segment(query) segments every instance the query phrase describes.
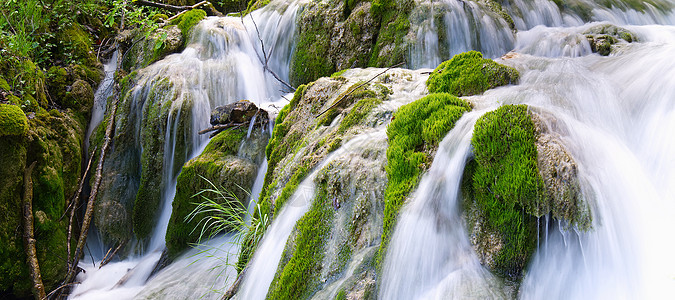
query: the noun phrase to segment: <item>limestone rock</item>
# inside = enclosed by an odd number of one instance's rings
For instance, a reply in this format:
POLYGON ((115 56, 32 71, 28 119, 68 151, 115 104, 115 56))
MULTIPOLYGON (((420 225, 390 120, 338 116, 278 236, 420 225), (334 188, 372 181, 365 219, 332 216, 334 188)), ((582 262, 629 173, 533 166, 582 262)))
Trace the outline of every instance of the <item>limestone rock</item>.
POLYGON ((620 44, 631 43, 636 40, 634 34, 623 28, 609 24, 604 24, 591 27, 583 33, 586 37, 590 45, 593 52, 605 56, 609 55, 611 53, 613 45, 620 44))
POLYGON ((211 125, 227 124, 232 123, 242 123, 249 122, 257 113, 261 117, 267 119, 267 112, 258 108, 255 104, 247 100, 240 100, 240 101, 217 107, 212 111, 210 121, 211 125))

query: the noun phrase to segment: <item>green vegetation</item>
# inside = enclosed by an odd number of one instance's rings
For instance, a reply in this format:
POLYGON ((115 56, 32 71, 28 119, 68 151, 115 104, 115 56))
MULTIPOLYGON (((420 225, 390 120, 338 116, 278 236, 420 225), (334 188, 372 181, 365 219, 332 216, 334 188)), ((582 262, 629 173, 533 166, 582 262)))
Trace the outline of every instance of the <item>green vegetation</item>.
POLYGON ((326 182, 320 182, 318 188, 318 195, 308 211, 296 224, 297 235, 291 247, 287 246, 282 257, 278 271, 270 287, 267 299, 302 299, 307 298, 311 295, 313 288, 317 283, 317 277, 312 275, 320 273, 321 263, 325 253, 324 245, 330 231, 330 225, 335 214, 327 194, 326 182))
POLYGON ((177 27, 181 30, 184 40, 187 40, 192 29, 196 25, 203 19, 207 16, 206 11, 199 9, 194 9, 182 14, 178 19, 177 27))
MULTIPOLYGON (((325 15, 319 14, 307 22, 301 22, 298 27, 297 32, 295 51, 292 57, 290 73, 290 81, 291 85, 296 85, 303 84, 314 81, 320 77, 329 75, 336 71, 334 65, 329 59, 329 52, 331 45, 330 33, 332 29, 329 27, 332 23, 324 19, 325 15)), ((324 9, 328 9, 328 4, 315 3, 324 9)))
POLYGON ((243 206, 248 196, 248 192, 243 187, 251 186, 256 174, 255 165, 250 161, 236 157, 239 146, 246 135, 246 127, 224 131, 215 136, 200 155, 186 163, 178 177, 177 181, 176 194, 172 203, 173 210, 167 230, 166 243, 169 257, 174 258, 191 243, 199 242, 202 237, 209 237, 218 232, 233 228, 227 228, 229 221, 236 222, 236 220, 223 220, 223 228, 213 227, 204 223, 207 217, 211 219, 219 217, 212 214, 213 210, 206 208, 215 205, 233 210, 243 206), (207 203, 205 209, 198 210, 196 199, 211 199, 211 206, 207 203), (216 190, 229 192, 215 193, 216 190), (199 217, 195 216, 199 212, 199 217))
POLYGON ((409 15, 415 4, 413 0, 373 0, 371 8, 371 13, 376 20, 379 21, 379 32, 373 48, 368 66, 379 67, 388 67, 406 60, 408 46, 405 37, 408 33, 410 26, 409 15))
POLYGON ((536 225, 537 206, 544 194, 544 184, 537 168, 537 149, 535 145, 535 127, 525 105, 506 105, 484 115, 475 124, 472 145, 474 149, 476 165, 473 177, 473 191, 477 205, 485 213, 489 229, 497 231, 501 234, 504 244, 495 258, 495 265, 500 274, 518 278, 536 247, 537 232, 536 225))
POLYGON ((518 82, 519 76, 518 72, 514 69, 497 63, 489 59, 484 59, 480 52, 472 51, 463 53, 457 54, 451 59, 440 64, 429 77, 426 83, 430 93, 443 92, 452 94, 458 96, 466 96, 480 94, 488 89, 518 82))
POLYGON ((463 114, 471 109, 470 105, 466 102, 449 94, 441 93, 439 94, 432 94, 411 103, 403 106, 394 114, 394 118, 387 130, 389 145, 387 152, 388 164, 386 168, 388 183, 385 194, 384 228, 378 256, 378 263, 383 259, 401 207, 410 193, 417 185, 421 174, 428 168, 432 155, 441 139, 453 128, 455 123, 463 114))
POLYGON ((0 137, 10 135, 22 136, 26 134, 28 130, 28 121, 25 114, 18 106, 14 105, 4 104, 0 104, 0 137))

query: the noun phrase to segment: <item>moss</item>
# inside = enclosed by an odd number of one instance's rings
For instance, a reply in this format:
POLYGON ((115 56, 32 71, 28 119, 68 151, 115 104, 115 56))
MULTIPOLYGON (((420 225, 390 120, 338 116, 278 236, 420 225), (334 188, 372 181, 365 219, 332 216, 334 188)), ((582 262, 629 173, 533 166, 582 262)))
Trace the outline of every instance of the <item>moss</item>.
MULTIPOLYGON (((251 161, 235 157, 239 147, 247 132, 246 128, 222 131, 212 139, 202 153, 197 157, 185 164, 177 180, 177 188, 175 197, 172 203, 173 209, 170 221, 167 228, 166 241, 168 256, 174 258, 191 243, 198 243, 201 232, 201 221, 208 214, 201 214, 189 221, 185 219, 196 207, 195 203, 200 203, 203 199, 193 196, 203 190, 213 188, 204 180, 200 176, 205 178, 224 190, 235 195, 234 199, 220 199, 213 193, 208 192, 201 195, 220 203, 224 201, 241 201, 229 205, 243 205, 248 193, 243 187, 250 186, 255 176, 255 164, 251 161)), ((208 236, 212 232, 204 231, 204 237, 208 236)))
POLYGON ((56 37, 58 44, 59 56, 63 61, 79 63, 89 66, 95 66, 99 64, 95 54, 91 49, 92 41, 89 35, 80 24, 71 21, 58 31, 56 37))
POLYGON ((399 211, 409 194, 416 186, 423 171, 427 169, 431 155, 441 139, 453 128, 456 121, 467 111, 471 109, 468 103, 451 95, 442 93, 429 95, 412 103, 403 106, 394 114, 394 118, 387 129, 389 144, 387 152, 387 172, 388 184, 384 194, 385 204, 382 239, 378 255, 378 262, 381 263, 396 222, 399 211))
POLYGON ((326 183, 322 182, 319 186, 319 193, 308 211, 296 224, 297 235, 292 246, 285 249, 281 259, 288 258, 286 263, 280 261, 280 267, 270 287, 267 299, 300 299, 309 298, 318 284, 316 274, 320 273, 321 265, 325 252, 325 242, 329 235, 331 222, 335 214, 326 191, 326 183))
POLYGON ((93 106, 94 100, 94 91, 90 84, 83 80, 78 80, 73 83, 69 92, 67 92, 62 102, 63 107, 72 109, 87 117, 93 106))
POLYGON ((179 29, 180 29, 183 36, 183 39, 187 41, 190 33, 193 27, 198 24, 201 20, 205 18, 207 15, 205 11, 200 9, 193 9, 183 14, 179 19, 177 24, 179 29))
POLYGON ((28 121, 26 116, 22 110, 16 105, 0 104, 0 137, 10 135, 21 136, 25 135, 28 131, 28 121))
POLYGON ((341 76, 349 69, 343 69, 345 70, 341 70, 333 73, 330 77, 332 78, 336 78, 341 76))
POLYGON ((379 105, 383 101, 379 98, 367 98, 360 100, 353 106, 349 112, 345 117, 340 124, 338 128, 338 133, 343 133, 353 126, 358 124, 362 122, 365 117, 371 112, 373 108, 379 105))
POLYGON ((485 212, 487 219, 487 225, 490 229, 500 231, 505 243, 495 258, 495 263, 498 273, 512 277, 518 277, 527 263, 536 246, 536 220, 537 206, 544 194, 544 185, 537 167, 537 149, 535 143, 535 130, 534 125, 525 105, 507 105, 484 115, 476 121, 472 143, 477 164, 473 179, 473 187, 477 206, 485 212))
POLYGON ((4 91, 9 92, 11 91, 11 89, 9 85, 5 79, 1 78, 0 79, 0 91, 4 91))
POLYGON ((30 292, 28 270, 25 264, 25 257, 22 238, 23 234, 21 207, 23 188, 23 175, 26 158, 26 151, 25 142, 21 136, 0 136, 0 192, 0 237, 0 275, 0 291, 12 292, 17 296, 28 296, 30 292))
POLYGON ((480 52, 472 51, 458 54, 451 59, 440 64, 431 74, 426 82, 429 92, 433 93, 438 92, 450 93, 457 96, 464 96, 480 94, 489 89, 496 87, 518 82, 519 76, 518 72, 514 69, 497 63, 489 59, 484 59, 480 52))
POLYGON ((52 98, 58 105, 62 105, 61 100, 65 98, 66 93, 68 84, 70 81, 67 70, 65 68, 57 66, 52 66, 47 73, 47 84, 49 93, 52 98))
POLYGON ((371 7, 371 12, 376 19, 379 20, 379 32, 368 65, 375 67, 389 67, 398 63, 405 61, 408 49, 408 44, 405 38, 410 28, 409 15, 414 5, 414 1, 410 0, 373 0, 371 7))
MULTIPOLYGON (((292 85, 299 85, 314 81, 320 77, 330 75, 336 71, 333 63, 328 60, 331 43, 330 34, 331 32, 330 23, 323 14, 318 14, 305 17, 297 30, 295 51, 291 59, 290 72, 289 76, 292 85)), ((321 3, 314 4, 322 6, 320 9, 328 9, 327 4, 321 3)))

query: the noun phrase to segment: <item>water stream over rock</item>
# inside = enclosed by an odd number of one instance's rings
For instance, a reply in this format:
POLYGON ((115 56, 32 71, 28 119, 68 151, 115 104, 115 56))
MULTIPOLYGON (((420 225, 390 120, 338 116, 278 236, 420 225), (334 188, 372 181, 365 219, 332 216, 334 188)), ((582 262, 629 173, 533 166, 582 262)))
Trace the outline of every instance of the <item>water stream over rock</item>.
MULTIPOLYGON (((636 8, 633 1, 618 1, 611 7, 587 0, 566 4, 543 0, 511 0, 501 4, 490 1, 419 0, 410 14, 408 68, 431 68, 459 53, 475 49, 520 72, 520 83, 492 89, 480 95, 465 97, 473 106, 443 139, 433 161, 403 206, 380 267, 376 252, 381 242, 387 137, 385 130, 399 106, 421 99, 427 92, 424 84, 430 69, 408 70, 356 69, 311 83, 290 108, 307 111, 299 139, 277 162, 267 157, 258 171, 251 198, 258 199, 268 174, 276 179, 267 194, 278 200, 286 183, 291 186, 298 164, 306 168, 290 198, 278 210, 251 260, 236 299, 264 299, 277 288, 301 234, 298 222, 319 198, 330 194, 330 218, 320 223, 328 228, 322 237, 317 257, 301 297, 320 299, 451 299, 545 299, 659 298, 675 294, 675 240, 669 232, 675 227, 675 77, 675 2, 651 0, 636 8), (580 190, 594 217, 589 231, 545 215, 538 219, 537 248, 517 284, 489 271, 473 249, 462 212, 460 186, 466 163, 474 157, 471 142, 475 121, 489 111, 506 104, 524 104, 542 116, 541 123, 555 133, 578 166, 580 190), (329 112, 326 101, 351 97, 348 89, 364 83, 366 95, 329 112), (354 127, 341 127, 358 109, 373 102, 354 127)), ((186 49, 138 71, 117 119, 114 158, 126 161, 107 164, 113 178, 103 184, 109 188, 97 214, 133 218, 115 207, 133 207, 128 201, 154 201, 160 213, 137 216, 150 224, 134 226, 134 249, 125 260, 113 262, 101 269, 82 260, 81 284, 72 292, 72 299, 192 299, 202 297, 217 300, 238 276, 233 265, 241 249, 232 240, 234 233, 222 236, 186 253, 163 270, 149 277, 162 254, 180 167, 205 149, 208 138, 196 132, 207 127, 212 107, 246 99, 258 104, 278 101, 287 88, 263 68, 263 60, 281 78, 288 81, 296 38, 295 26, 305 4, 298 1, 275 1, 247 17, 210 17, 198 24, 186 49)), ((97 223, 104 242, 111 244, 119 230, 97 223)), ((103 115, 95 114, 91 122, 105 122, 103 115)), ((298 129, 286 126, 284 134, 298 129)))

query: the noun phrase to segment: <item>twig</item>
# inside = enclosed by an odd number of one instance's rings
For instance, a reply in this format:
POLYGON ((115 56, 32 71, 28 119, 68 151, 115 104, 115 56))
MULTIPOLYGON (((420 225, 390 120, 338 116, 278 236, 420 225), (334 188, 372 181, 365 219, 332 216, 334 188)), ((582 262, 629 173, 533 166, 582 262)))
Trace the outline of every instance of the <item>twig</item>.
MULTIPOLYGON (((256 50, 256 54, 263 65, 263 69, 271 74, 274 78, 285 86, 290 89, 291 92, 294 92, 296 89, 288 83, 279 77, 274 71, 269 68, 268 64, 269 58, 265 50, 264 42, 260 34, 257 24, 254 19, 252 14, 249 14, 252 21, 257 34, 258 40, 260 41, 261 47, 263 53, 263 57, 262 59, 256 50)), ((246 28, 244 23, 243 16, 241 16, 241 20, 242 24, 246 28)))
POLYGON ((240 127, 246 125, 250 123, 250 120, 249 122, 239 123, 233 123, 217 125, 211 127, 200 131, 199 132, 200 135, 213 131, 226 129, 234 127, 240 127))
POLYGON ((110 254, 110 250, 112 250, 112 247, 104 257, 99 266, 99 269, 104 266, 112 260, 112 259, 117 253, 126 243, 128 241, 123 241, 117 246, 110 256, 107 255, 110 254))
POLYGON ((80 282, 74 282, 70 283, 64 284, 58 287, 49 293, 46 297, 49 298, 56 292, 66 287, 68 287, 74 285, 80 284, 80 282))
POLYGON ((336 107, 349 95, 355 91, 369 83, 381 75, 385 73, 391 69, 394 68, 398 67, 404 64, 406 62, 401 62, 397 64, 390 67, 379 73, 367 81, 359 85, 355 88, 348 92, 344 94, 338 99, 327 109, 323 111, 316 116, 317 118, 319 117, 328 111, 336 107))
POLYGON ((86 169, 81 178, 78 186, 78 190, 71 201, 70 205, 66 212, 72 207, 72 210, 70 210, 70 214, 68 230, 66 248, 67 246, 67 266, 69 270, 73 266, 70 266, 71 258, 71 248, 72 230, 76 212, 79 203, 79 199, 84 185, 85 179, 89 171, 94 155, 96 151, 96 147, 95 147, 90 155, 88 163, 86 169))

